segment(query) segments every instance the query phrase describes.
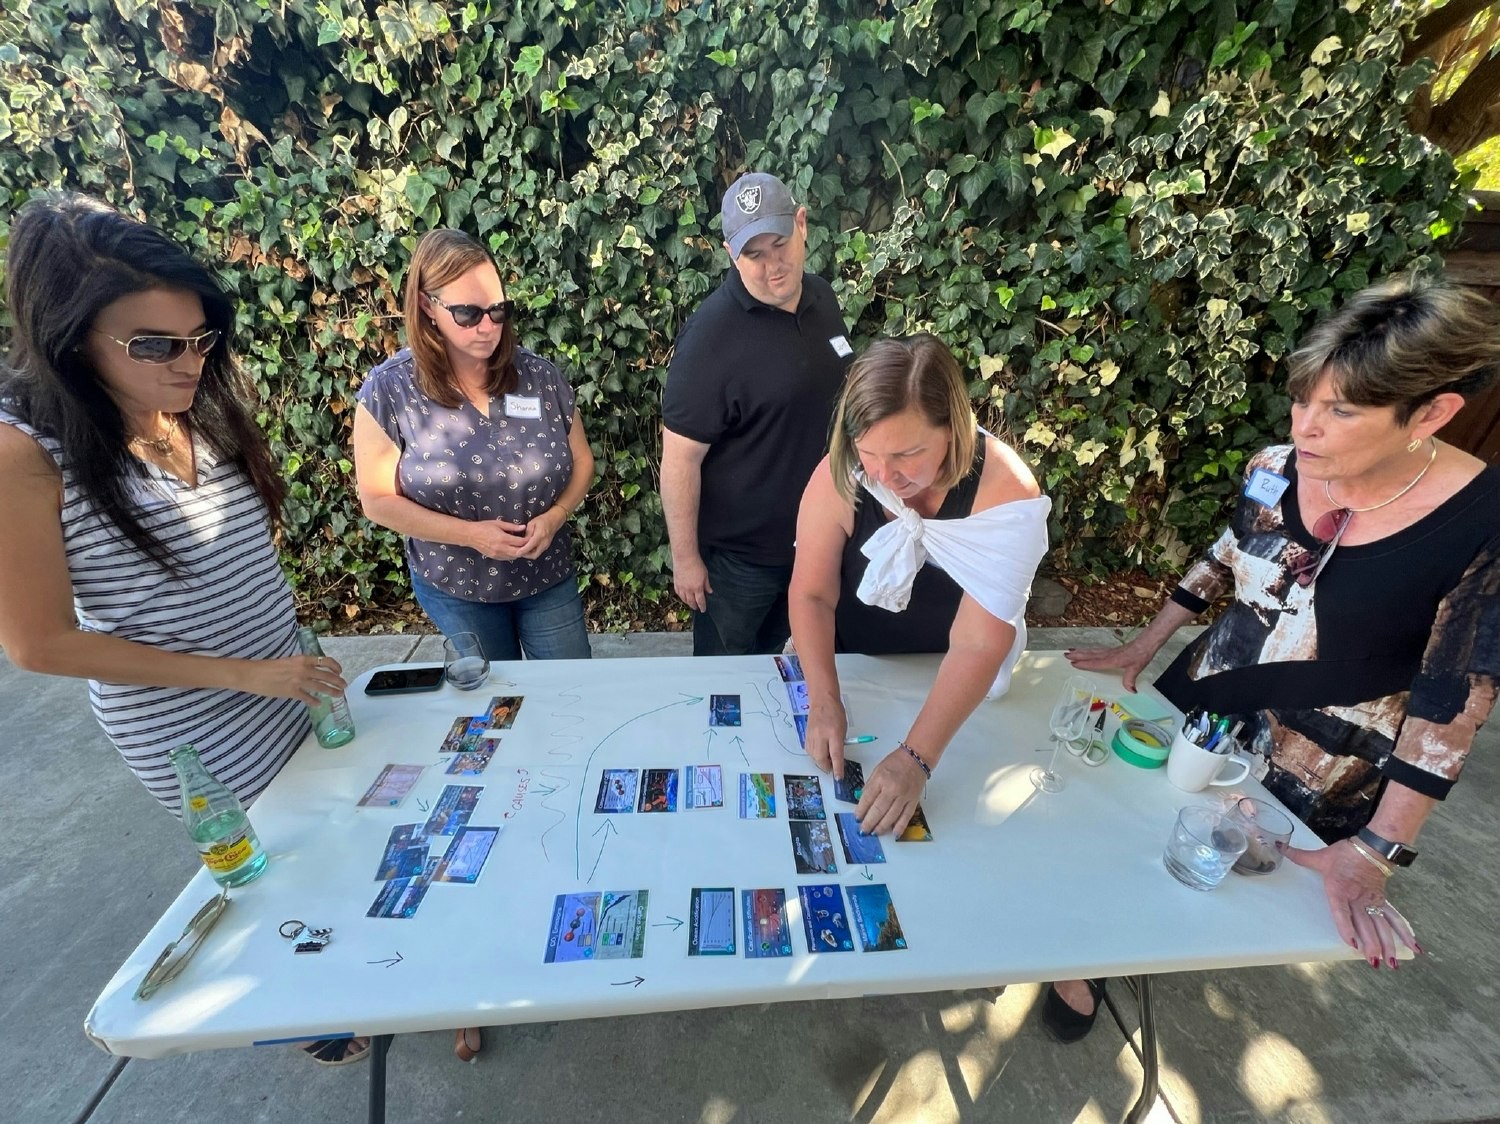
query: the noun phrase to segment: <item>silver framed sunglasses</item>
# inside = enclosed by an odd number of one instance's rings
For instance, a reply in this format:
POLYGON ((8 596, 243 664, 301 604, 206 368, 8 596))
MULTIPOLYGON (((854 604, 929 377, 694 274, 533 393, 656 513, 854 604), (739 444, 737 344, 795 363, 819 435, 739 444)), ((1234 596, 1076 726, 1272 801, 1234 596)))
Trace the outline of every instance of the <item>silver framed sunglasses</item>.
POLYGON ((206 357, 217 343, 223 333, 216 330, 209 330, 192 337, 150 334, 136 335, 127 340, 122 340, 95 329, 107 339, 125 348, 127 356, 133 361, 148 364, 162 364, 174 361, 190 349, 199 357, 206 357))
POLYGON ((148 1000, 163 986, 177 977, 191 960, 226 909, 229 900, 228 891, 224 890, 198 910, 179 936, 165 947, 143 978, 134 995, 135 1000, 148 1000))

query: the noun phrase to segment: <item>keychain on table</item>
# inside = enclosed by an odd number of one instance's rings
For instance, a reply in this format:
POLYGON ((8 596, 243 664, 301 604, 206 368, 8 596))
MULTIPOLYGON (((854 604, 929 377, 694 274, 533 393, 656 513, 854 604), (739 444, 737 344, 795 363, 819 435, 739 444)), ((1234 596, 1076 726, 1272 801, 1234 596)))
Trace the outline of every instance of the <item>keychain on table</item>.
POLYGON ((282 937, 296 942, 293 951, 297 954, 319 953, 331 942, 332 927, 312 927, 301 921, 293 919, 282 923, 278 930, 282 937))

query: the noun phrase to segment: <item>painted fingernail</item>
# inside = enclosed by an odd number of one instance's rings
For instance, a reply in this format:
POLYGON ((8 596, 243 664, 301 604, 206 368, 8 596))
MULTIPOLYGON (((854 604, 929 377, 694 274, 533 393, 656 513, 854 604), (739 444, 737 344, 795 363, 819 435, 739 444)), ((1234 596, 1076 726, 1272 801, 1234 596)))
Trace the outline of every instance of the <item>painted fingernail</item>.
POLYGON ((1425 949, 1418 943, 1414 943, 1414 949, 1417 954, 1425 954, 1425 949))
POLYGON ((1394 956, 1387 958, 1387 964, 1390 969, 1397 969, 1399 965, 1395 957, 1394 956))
POLYGON ((1378 956, 1373 958, 1370 958, 1368 962, 1371 967, 1378 970, 1380 963, 1378 956))

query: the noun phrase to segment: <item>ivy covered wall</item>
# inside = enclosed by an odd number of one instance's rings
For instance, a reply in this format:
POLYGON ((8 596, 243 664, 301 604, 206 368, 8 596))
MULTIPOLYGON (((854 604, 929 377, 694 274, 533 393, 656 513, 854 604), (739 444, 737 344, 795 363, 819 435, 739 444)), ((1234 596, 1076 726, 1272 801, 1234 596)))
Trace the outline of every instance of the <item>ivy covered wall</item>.
POLYGON ((602 478, 576 520, 594 620, 618 624, 671 597, 657 478, 660 389, 675 332, 723 273, 715 211, 724 186, 747 167, 778 172, 810 207, 810 267, 833 280, 858 339, 932 329, 969 363, 975 404, 1034 460, 1054 501, 1054 565, 1102 573, 1127 562, 1165 567, 1212 536, 1245 455, 1285 429, 1278 360, 1316 315, 1372 278, 1426 261, 1461 213, 1461 185, 1448 157, 1405 129, 1401 115, 1430 64, 1401 69, 1400 6, 1366 0, 1009 0, 881 2, 870 0, 520 0, 516 3, 349 0, 8 0, 0 17, 0 209, 8 213, 41 187, 79 186, 165 227, 221 268, 243 299, 238 341, 264 401, 260 417, 293 485, 285 555, 305 598, 346 614, 404 589, 398 542, 360 517, 347 450, 354 391, 365 371, 400 345, 398 291, 414 240, 433 225, 460 225, 490 242, 522 307, 521 339, 561 363, 574 379, 602 478))

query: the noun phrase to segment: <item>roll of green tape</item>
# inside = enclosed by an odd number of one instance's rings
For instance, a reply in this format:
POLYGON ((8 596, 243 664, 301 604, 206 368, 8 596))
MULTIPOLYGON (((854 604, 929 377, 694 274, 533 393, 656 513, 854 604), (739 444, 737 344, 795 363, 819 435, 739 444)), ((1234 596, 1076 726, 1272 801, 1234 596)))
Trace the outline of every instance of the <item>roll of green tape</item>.
POLYGON ((1150 769, 1163 767, 1170 752, 1172 737, 1171 731, 1159 724, 1139 719, 1130 719, 1123 723, 1112 740, 1112 748, 1116 755, 1128 763, 1137 767, 1150 769))

